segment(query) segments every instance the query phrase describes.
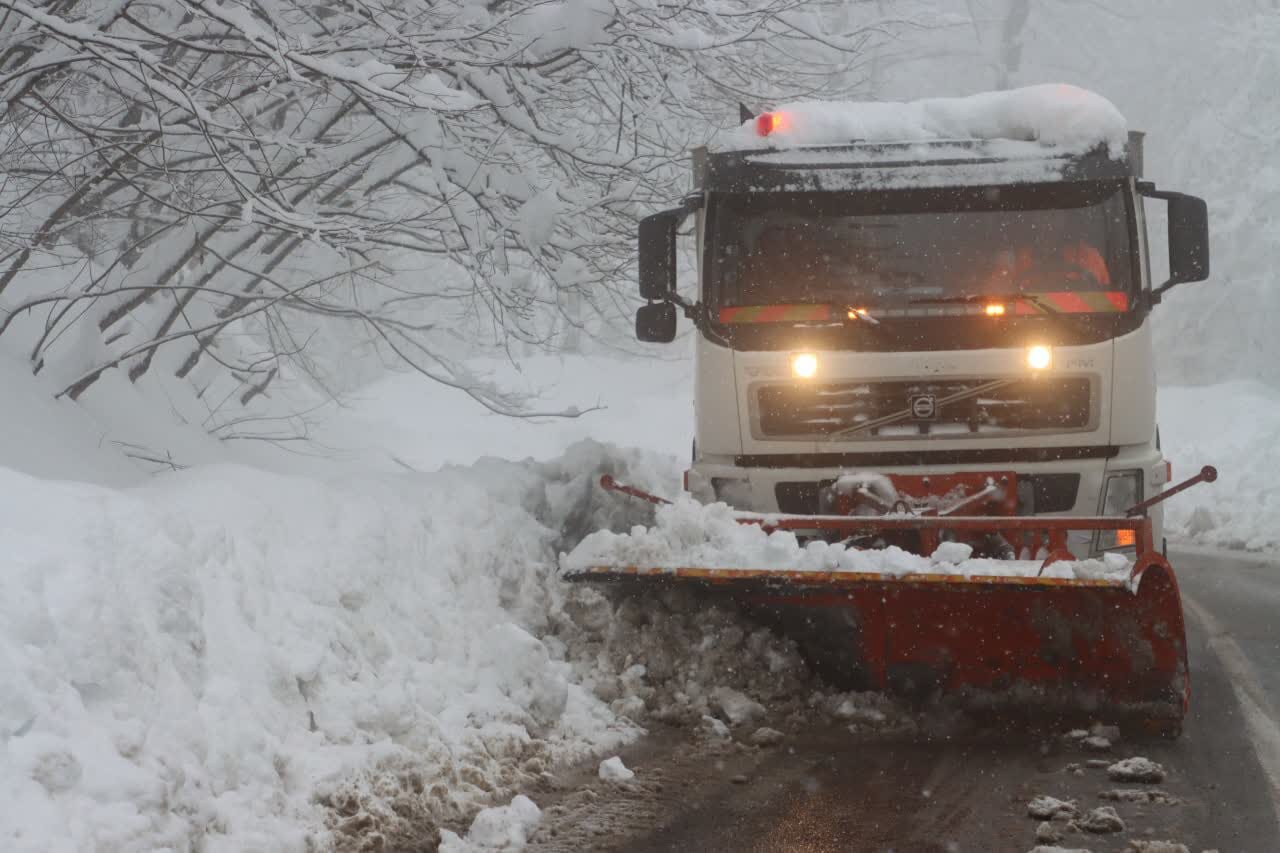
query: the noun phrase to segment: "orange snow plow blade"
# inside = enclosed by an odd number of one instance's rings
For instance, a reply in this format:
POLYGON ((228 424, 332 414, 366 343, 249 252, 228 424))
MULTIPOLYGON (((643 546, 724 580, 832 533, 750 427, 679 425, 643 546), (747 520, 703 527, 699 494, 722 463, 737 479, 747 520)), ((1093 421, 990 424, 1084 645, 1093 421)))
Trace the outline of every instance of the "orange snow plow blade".
POLYGON ((1162 557, 1152 554, 1137 566, 1132 582, 1028 577, 929 575, 889 575, 740 569, 597 567, 570 575, 571 580, 620 583, 640 590, 653 585, 686 585, 732 600, 797 642, 812 666, 833 685, 844 689, 881 690, 916 698, 954 698, 967 707, 1134 719, 1159 732, 1176 733, 1189 701, 1189 683, 1182 608, 1174 574, 1162 557))
MULTIPOLYGON (((640 594, 659 585, 680 586, 730 600, 797 642, 808 661, 831 685, 844 689, 879 690, 921 699, 955 700, 963 707, 1036 715, 1042 714, 1135 722, 1152 733, 1177 735, 1189 703, 1190 688, 1183 610, 1174 570, 1154 547, 1151 520, 1144 513, 1151 505, 1199 482, 1212 481, 1217 472, 1207 466, 1200 474, 1131 509, 1126 516, 1068 517, 990 515, 964 517, 900 513, 879 516, 739 514, 739 523, 851 541, 865 537, 904 541, 918 554, 932 554, 944 538, 998 536, 1020 548, 1049 554, 1043 561, 1008 562, 1008 572, 998 575, 880 574, 740 568, 596 566, 565 573, 566 580, 618 584, 640 594), (1117 540, 1132 542, 1136 553, 1127 577, 1090 579, 1040 576, 1054 562, 1075 560, 1066 547, 1069 532, 1115 531, 1117 540)), ((658 504, 665 500, 604 478, 604 488, 658 504)))

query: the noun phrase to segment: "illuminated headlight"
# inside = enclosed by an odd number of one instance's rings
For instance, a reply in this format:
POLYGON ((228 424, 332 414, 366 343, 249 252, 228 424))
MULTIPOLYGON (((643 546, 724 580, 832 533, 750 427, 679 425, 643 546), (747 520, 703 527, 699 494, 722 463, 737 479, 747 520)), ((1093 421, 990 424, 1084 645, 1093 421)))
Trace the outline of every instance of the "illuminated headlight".
POLYGON ((1039 345, 1028 347, 1026 354, 1026 362, 1029 367, 1035 370, 1041 370, 1049 368, 1052 364, 1053 358, 1052 350, 1049 346, 1039 345))
POLYGON ((792 355, 791 362, 791 367, 793 376, 804 379, 811 378, 816 375, 818 367, 818 361, 816 356, 812 353, 797 353, 792 355))
MULTIPOLYGON (((1143 500, 1142 470, 1112 472, 1107 475, 1104 485, 1102 504, 1102 516, 1124 516, 1127 510, 1143 500)), ((1096 551, 1132 548, 1135 544, 1133 531, 1099 531, 1096 551)))

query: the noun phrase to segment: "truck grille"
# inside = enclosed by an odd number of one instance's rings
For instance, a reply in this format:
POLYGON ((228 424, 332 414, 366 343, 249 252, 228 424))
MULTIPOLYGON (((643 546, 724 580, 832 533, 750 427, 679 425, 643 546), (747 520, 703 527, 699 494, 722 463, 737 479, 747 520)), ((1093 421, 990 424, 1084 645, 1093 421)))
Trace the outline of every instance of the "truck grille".
MULTIPOLYGON (((1018 496, 1017 515, 1024 516, 1040 513, 1069 512, 1075 507, 1079 492, 1081 475, 1074 473, 1050 473, 1046 474, 1018 474, 1018 496)), ((820 493, 835 483, 832 479, 810 482, 781 482, 775 485, 775 495, 780 512, 791 514, 816 514, 822 511, 820 493)))
POLYGON ((1091 384, 1089 378, 1044 378, 1004 380, 980 379, 918 381, 848 382, 811 385, 773 384, 760 387, 756 395, 760 434, 769 437, 828 437, 848 430, 848 438, 983 435, 1030 431, 1060 431, 1087 428, 1090 423, 1091 384))

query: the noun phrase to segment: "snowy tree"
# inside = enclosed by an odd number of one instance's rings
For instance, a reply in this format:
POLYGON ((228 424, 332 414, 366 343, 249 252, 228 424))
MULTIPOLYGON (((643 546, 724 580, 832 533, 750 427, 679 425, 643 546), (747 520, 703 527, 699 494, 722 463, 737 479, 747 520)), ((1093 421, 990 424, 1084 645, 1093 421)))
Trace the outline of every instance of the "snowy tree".
POLYGON ((286 374, 331 378, 327 354, 366 347, 461 389, 497 412, 521 412, 521 401, 471 376, 455 357, 457 338, 541 346, 608 328, 630 310, 635 219, 685 191, 688 150, 736 121, 736 103, 831 94, 855 80, 865 46, 885 30, 879 18, 861 21, 844 7, 796 0, 701 0, 673 5, 644 0, 444 0, 262 0, 141 3, 130 0, 0 0, 0 90, 3 94, 0 260, 0 343, 18 347, 73 400, 114 370, 137 382, 158 371, 188 382, 208 408, 211 428, 237 423, 233 404, 250 404, 286 374))

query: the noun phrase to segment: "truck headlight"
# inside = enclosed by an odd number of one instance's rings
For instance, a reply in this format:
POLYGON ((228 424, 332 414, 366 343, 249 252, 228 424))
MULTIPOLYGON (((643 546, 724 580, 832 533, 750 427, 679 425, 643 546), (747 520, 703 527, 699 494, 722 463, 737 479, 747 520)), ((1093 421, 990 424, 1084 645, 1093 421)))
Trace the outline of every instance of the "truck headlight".
POLYGON ((818 362, 816 355, 812 353, 793 353, 791 360, 791 365, 793 376, 804 379, 812 378, 817 372, 818 362))
MULTIPOLYGON (((1123 516, 1127 510, 1143 499, 1143 472, 1139 470, 1130 470, 1109 473, 1105 479, 1102 500, 1102 516, 1123 516)), ((1133 531, 1099 531, 1095 550, 1101 551, 1133 548, 1135 544, 1133 531)))
POLYGON ((1041 370, 1049 368, 1052 364, 1053 358, 1052 348, 1045 345, 1035 345, 1028 348, 1026 355, 1026 362, 1029 367, 1035 370, 1041 370))

